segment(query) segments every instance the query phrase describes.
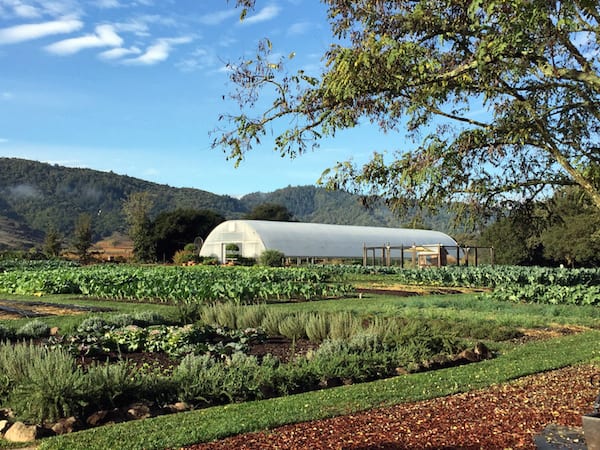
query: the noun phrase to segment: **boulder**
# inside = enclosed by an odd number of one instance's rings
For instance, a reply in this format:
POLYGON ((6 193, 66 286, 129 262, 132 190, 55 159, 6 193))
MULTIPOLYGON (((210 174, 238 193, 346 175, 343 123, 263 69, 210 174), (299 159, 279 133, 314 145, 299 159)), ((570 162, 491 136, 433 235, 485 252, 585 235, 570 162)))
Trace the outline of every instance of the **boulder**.
POLYGON ((34 425, 27 425, 22 422, 17 421, 7 430, 4 436, 4 439, 11 442, 32 442, 41 437, 41 427, 34 425))
POLYGON ((141 403, 135 403, 130 405, 127 411, 127 415, 128 419, 132 420, 136 420, 148 418, 152 416, 149 406, 145 404, 141 403))
POLYGON ((0 434, 4 433, 7 430, 9 426, 9 421, 7 420, 0 420, 0 434))
POLYGON ((72 416, 67 418, 62 418, 51 427, 52 430, 56 435, 70 433, 77 430, 79 428, 77 419, 72 416))

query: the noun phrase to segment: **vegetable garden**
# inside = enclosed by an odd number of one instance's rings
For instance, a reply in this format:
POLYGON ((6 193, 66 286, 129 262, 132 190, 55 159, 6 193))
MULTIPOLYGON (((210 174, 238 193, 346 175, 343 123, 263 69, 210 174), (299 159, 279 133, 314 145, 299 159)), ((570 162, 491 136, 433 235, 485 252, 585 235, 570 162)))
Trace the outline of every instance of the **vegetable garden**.
MULTIPOLYGON (((592 329, 600 327, 600 314, 597 310, 600 271, 506 267, 479 267, 411 269, 340 266, 289 268, 237 267, 98 266, 80 267, 69 264, 39 262, 22 265, 15 263, 0 264, 0 293, 15 302, 36 301, 108 308, 71 317, 52 316, 0 321, 0 407, 9 408, 18 419, 50 427, 59 420, 72 415, 84 429, 98 408, 107 411, 143 402, 161 416, 179 401, 195 414, 208 407, 220 415, 227 404, 245 402, 250 405, 293 394, 299 403, 310 392, 340 386, 361 393, 377 380, 392 378, 398 383, 424 372, 488 359, 495 372, 482 378, 497 382, 540 370, 538 362, 521 361, 516 372, 504 365, 538 341, 540 334, 531 339, 532 329, 555 330, 554 335, 576 331, 586 343, 598 337, 592 329), (484 292, 416 297, 354 293, 357 286, 371 285, 385 286, 414 285, 489 288, 484 292), (256 350, 276 341, 286 343, 286 357, 256 350), (51 327, 58 327, 58 334, 51 335, 51 327), (146 355, 142 363, 133 356, 146 355)), ((101 444, 92 444, 87 430, 42 440, 41 448, 102 448, 101 444)), ((149 445, 148 434, 126 438, 132 448, 165 448, 195 443, 184 431, 149 445)), ((568 357, 550 356, 542 371, 595 357, 595 352, 570 349, 568 357)), ((472 389, 472 381, 454 381, 459 390, 472 389)), ((237 432, 237 428, 223 425, 225 435, 237 432)), ((370 393, 358 409, 369 407, 370 393)), ((123 431, 137 426, 124 422, 123 431)))

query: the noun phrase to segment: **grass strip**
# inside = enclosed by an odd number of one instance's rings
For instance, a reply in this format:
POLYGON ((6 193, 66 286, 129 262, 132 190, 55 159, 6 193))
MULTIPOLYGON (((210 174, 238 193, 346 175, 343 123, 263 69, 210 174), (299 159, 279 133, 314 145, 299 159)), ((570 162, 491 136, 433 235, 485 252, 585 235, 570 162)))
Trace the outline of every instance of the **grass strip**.
POLYGON ((200 442, 205 442, 237 434, 273 428, 282 425, 337 416, 379 407, 434 398, 485 387, 528 375, 588 361, 600 356, 598 342, 600 334, 597 330, 550 340, 534 342, 520 346, 494 359, 478 363, 435 371, 412 374, 379 381, 312 392, 274 399, 223 406, 86 430, 81 432, 49 438, 41 442, 40 450, 88 450, 112 448, 118 442, 121 449, 169 449, 200 442))

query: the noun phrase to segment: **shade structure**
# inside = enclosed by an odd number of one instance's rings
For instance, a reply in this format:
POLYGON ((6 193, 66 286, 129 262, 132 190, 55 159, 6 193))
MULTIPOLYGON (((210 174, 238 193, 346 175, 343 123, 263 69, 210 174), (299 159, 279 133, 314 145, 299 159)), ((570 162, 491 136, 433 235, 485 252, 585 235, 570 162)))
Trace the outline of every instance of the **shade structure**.
POLYGON ((383 246, 387 245, 409 247, 415 245, 421 246, 438 245, 456 247, 457 243, 450 236, 437 231, 413 229, 311 223, 250 220, 230 220, 220 224, 209 234, 200 251, 200 256, 215 257, 222 262, 226 260, 226 248, 228 244, 236 244, 239 250, 239 255, 248 258, 257 258, 266 250, 278 250, 287 257, 300 258, 362 258, 364 247, 383 246))

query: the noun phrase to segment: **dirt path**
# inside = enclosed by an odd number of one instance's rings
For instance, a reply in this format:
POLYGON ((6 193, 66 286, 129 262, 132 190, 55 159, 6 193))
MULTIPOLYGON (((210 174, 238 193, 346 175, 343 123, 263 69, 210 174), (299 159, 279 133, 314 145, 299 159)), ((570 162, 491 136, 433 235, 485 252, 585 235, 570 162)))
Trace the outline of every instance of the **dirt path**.
POLYGON ((215 442, 186 447, 195 450, 257 449, 264 450, 321 450, 325 449, 352 450, 459 449, 463 450, 486 449, 535 449, 533 438, 549 424, 580 427, 582 415, 591 412, 598 390, 590 385, 590 376, 599 373, 600 369, 594 366, 584 365, 539 374, 523 378, 512 383, 495 386, 488 389, 426 401, 373 410, 363 413, 281 427, 270 431, 242 435, 215 442))

